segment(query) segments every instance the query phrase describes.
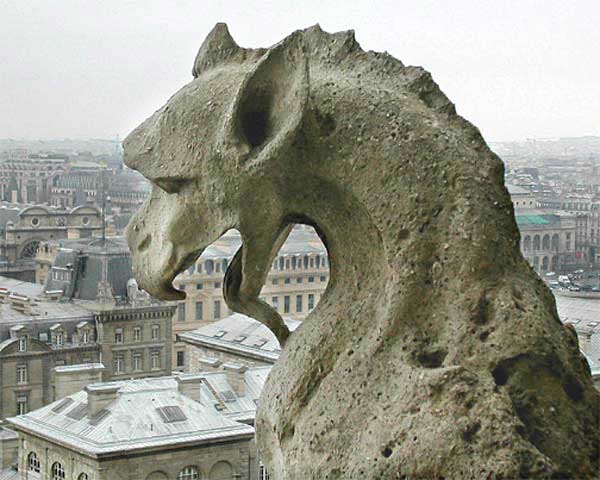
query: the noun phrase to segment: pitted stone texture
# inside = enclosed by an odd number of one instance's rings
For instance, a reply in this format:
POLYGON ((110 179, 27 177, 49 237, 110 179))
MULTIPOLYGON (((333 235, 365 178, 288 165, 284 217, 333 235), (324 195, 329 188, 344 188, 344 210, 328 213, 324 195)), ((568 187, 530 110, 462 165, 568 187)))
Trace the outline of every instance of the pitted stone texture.
POLYGON ((406 66, 387 54, 362 51, 351 31, 328 35, 317 26, 294 33, 270 49, 251 50, 238 47, 223 24, 217 25, 201 48, 193 69, 195 79, 172 97, 166 105, 131 134, 125 142, 126 163, 155 183, 150 200, 132 221, 128 235, 140 286, 159 297, 181 298, 170 282, 209 244, 229 228, 239 228, 245 242, 227 271, 224 289, 229 307, 267 323, 283 342, 289 335, 278 313, 257 299, 273 258, 293 221, 313 224, 328 247, 332 279, 318 307, 289 339, 263 393, 257 420, 258 443, 273 479, 439 479, 594 478, 598 471, 600 397, 592 386, 589 369, 579 352, 575 332, 559 322, 552 295, 520 255, 512 205, 503 184, 503 165, 487 146, 476 128, 456 114, 454 107, 422 68, 406 66))

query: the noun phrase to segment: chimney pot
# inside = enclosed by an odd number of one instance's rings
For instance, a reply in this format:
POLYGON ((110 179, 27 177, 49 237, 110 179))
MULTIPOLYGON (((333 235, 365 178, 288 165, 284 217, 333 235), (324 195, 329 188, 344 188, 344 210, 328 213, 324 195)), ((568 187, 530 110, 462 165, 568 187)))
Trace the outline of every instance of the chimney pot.
POLYGON ((242 397, 246 395, 246 385, 245 374, 248 369, 246 366, 232 363, 228 363, 223 365, 223 369, 225 370, 227 376, 227 380, 230 385, 236 393, 238 397, 242 397))
POLYGON ((92 417, 96 415, 108 405, 117 399, 118 393, 120 386, 112 384, 94 384, 85 386, 85 391, 87 392, 88 400, 88 416, 92 417))

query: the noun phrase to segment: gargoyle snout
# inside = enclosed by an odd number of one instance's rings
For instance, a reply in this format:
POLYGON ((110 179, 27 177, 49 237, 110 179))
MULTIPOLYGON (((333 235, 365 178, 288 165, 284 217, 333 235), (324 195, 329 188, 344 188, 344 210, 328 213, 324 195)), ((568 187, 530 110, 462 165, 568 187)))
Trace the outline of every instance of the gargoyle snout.
POLYGON ((129 167, 141 173, 146 176, 148 168, 152 166, 154 157, 156 153, 157 139, 157 120, 156 113, 135 129, 123 140, 124 158, 124 163, 129 167))

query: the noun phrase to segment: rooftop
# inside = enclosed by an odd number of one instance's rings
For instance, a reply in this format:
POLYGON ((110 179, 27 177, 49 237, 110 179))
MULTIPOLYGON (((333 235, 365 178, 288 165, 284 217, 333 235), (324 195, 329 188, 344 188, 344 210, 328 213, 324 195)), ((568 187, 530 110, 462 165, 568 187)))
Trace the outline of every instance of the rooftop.
MULTIPOLYGON (((278 358, 281 352, 279 343, 271 330, 257 320, 238 313, 234 313, 224 319, 214 322, 195 330, 177 335, 179 339, 187 343, 209 345, 218 349, 237 352, 243 355, 274 363, 278 358)), ((296 330, 302 322, 287 318, 283 318, 290 331, 296 330)))
MULTIPOLYGON (((588 299, 555 295, 557 310, 560 318, 563 323, 571 324, 575 329, 579 336, 584 335, 589 336, 589 345, 584 355, 590 366, 593 375, 600 375, 600 300, 596 299, 588 299)), ((583 343, 580 338, 580 345, 583 343)))
POLYGON ((16 428, 94 457, 181 445, 197 444, 248 438, 254 436, 254 428, 244 422, 253 422, 259 396, 271 367, 250 368, 244 373, 246 386, 245 396, 238 396, 228 381, 226 372, 218 371, 197 375, 180 375, 182 379, 198 379, 199 402, 181 393, 175 376, 93 384, 87 390, 103 393, 114 391, 115 398, 94 415, 89 416, 87 391, 81 391, 37 410, 8 420, 16 428))

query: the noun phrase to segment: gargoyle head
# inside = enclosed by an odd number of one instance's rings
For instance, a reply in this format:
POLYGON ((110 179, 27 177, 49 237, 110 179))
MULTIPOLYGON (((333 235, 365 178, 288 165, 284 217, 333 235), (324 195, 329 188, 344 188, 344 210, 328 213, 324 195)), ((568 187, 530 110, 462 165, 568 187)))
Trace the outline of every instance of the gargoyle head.
POLYGON ((300 35, 293 34, 270 49, 245 49, 238 47, 230 35, 225 24, 217 24, 202 45, 193 66, 193 80, 172 96, 166 104, 132 132, 124 141, 125 164, 143 174, 152 184, 152 194, 130 223, 127 235, 133 258, 133 269, 140 286, 156 297, 167 299, 182 299, 186 294, 173 288, 172 281, 177 274, 191 264, 206 247, 230 228, 239 228, 245 241, 254 235, 244 225, 251 223, 262 223, 274 236, 281 224, 276 193, 277 176, 273 160, 291 154, 289 148, 302 121, 308 99, 308 69, 300 35))

